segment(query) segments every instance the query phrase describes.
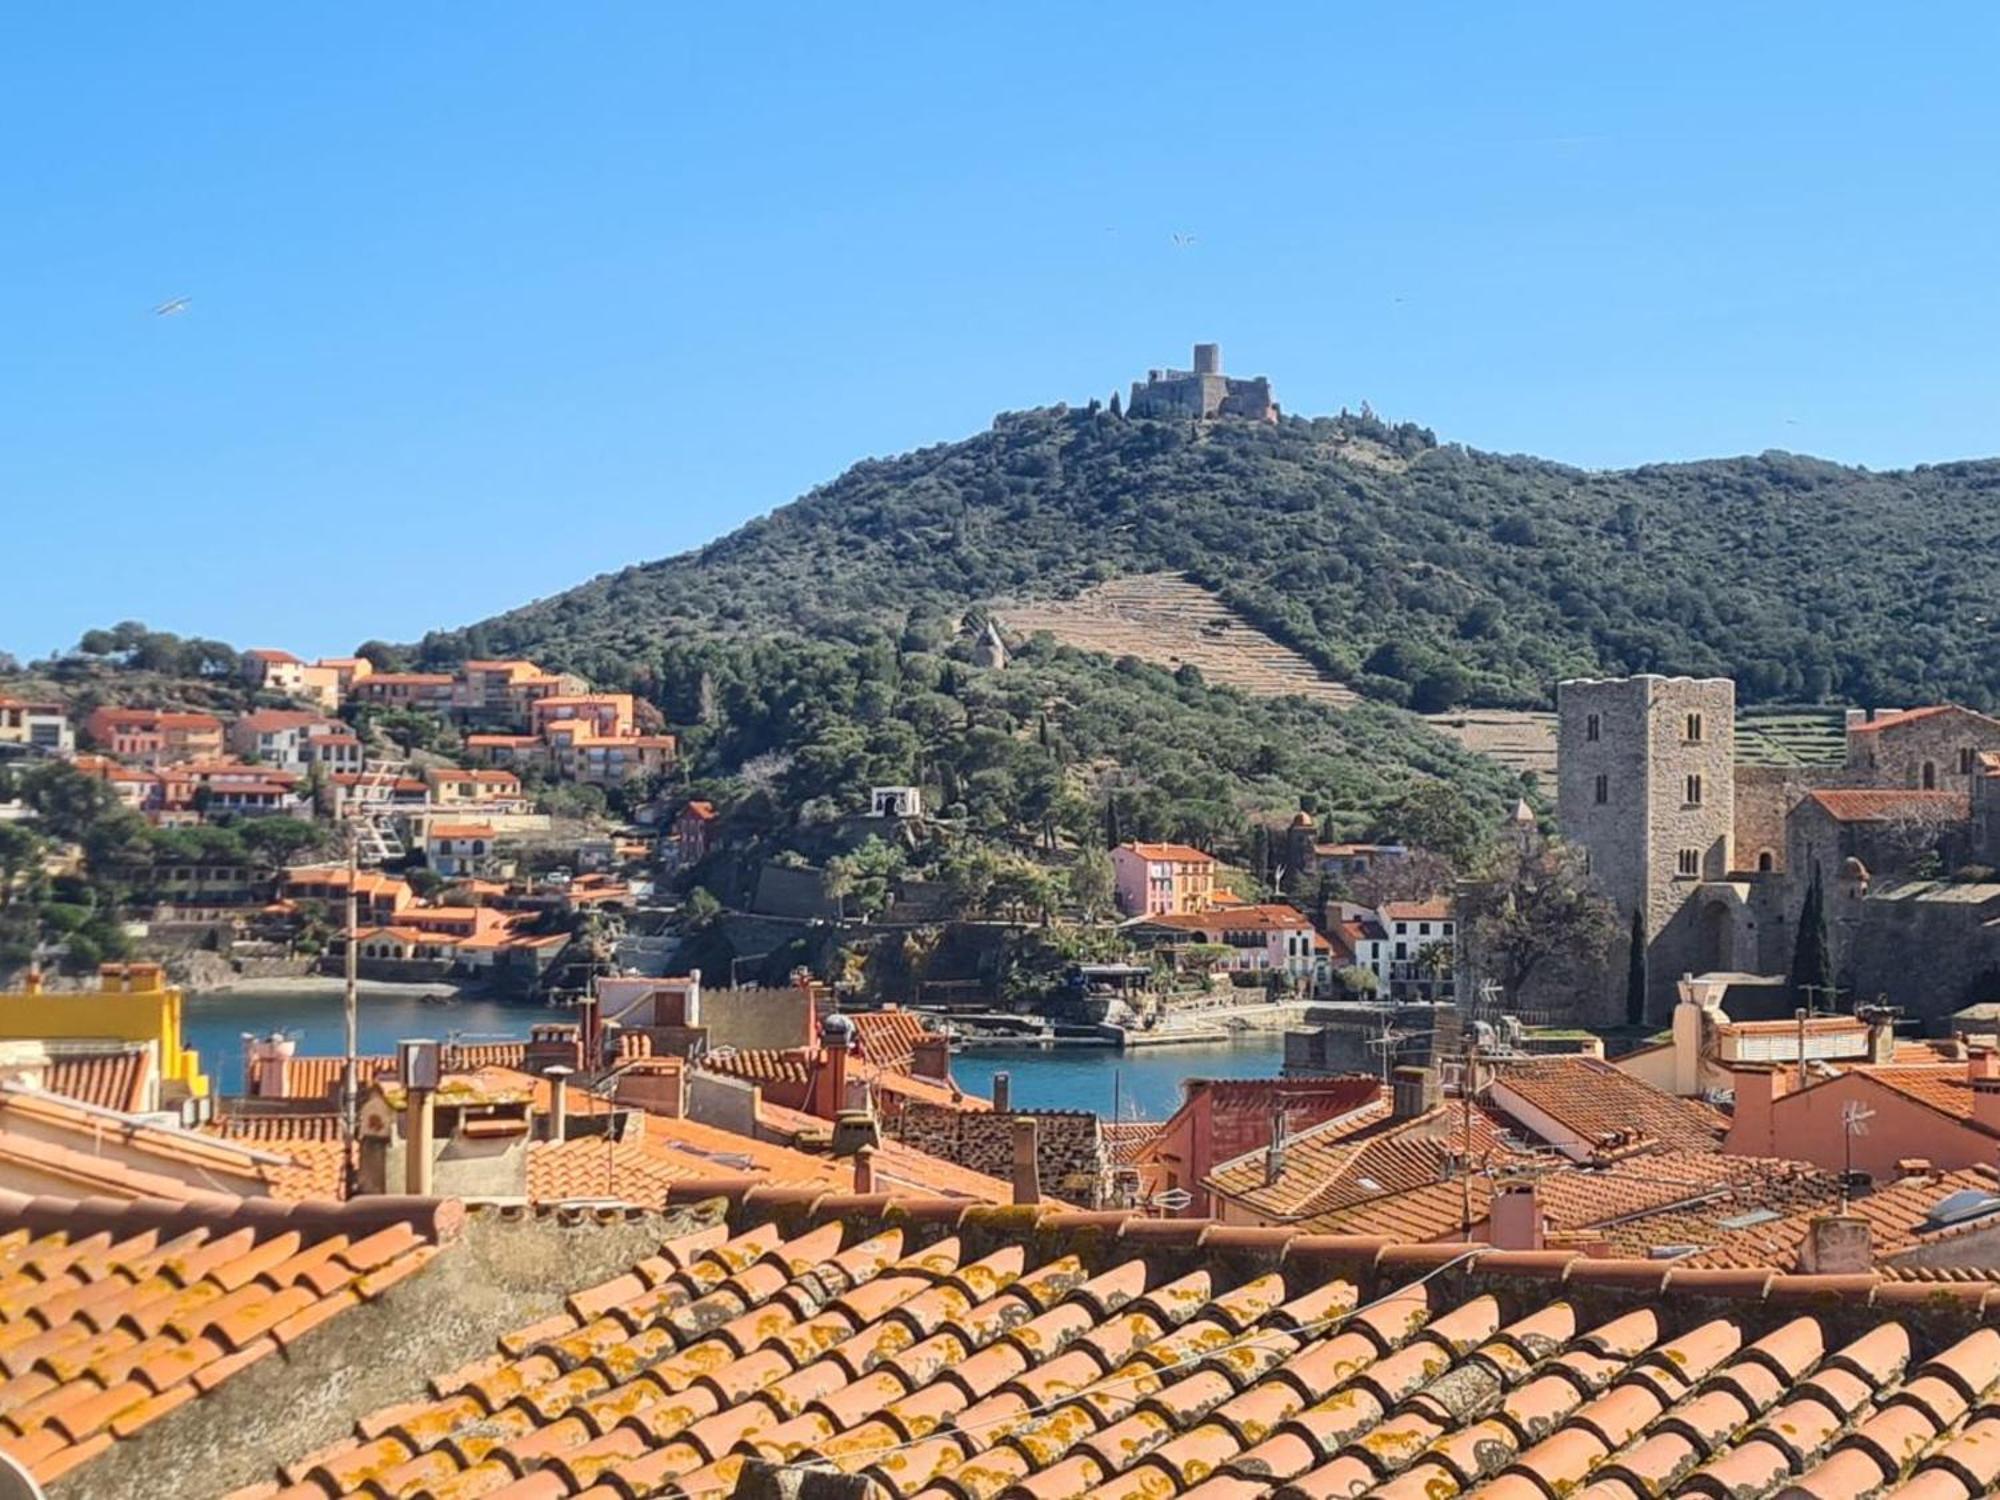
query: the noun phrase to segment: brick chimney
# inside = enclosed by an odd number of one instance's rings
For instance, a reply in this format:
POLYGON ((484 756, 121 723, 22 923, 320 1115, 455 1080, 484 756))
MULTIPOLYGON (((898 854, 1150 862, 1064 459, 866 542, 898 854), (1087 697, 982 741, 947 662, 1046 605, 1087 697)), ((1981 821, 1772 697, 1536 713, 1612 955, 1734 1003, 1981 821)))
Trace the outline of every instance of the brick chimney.
POLYGON ((1968 1050, 1968 1077, 1970 1081, 2000 1079, 2000 1054, 1988 1047, 1976 1047, 1968 1050))
POLYGON ((855 1029, 852 1020, 836 1012, 826 1016, 821 1028, 823 1055, 821 1065, 814 1072, 809 1111, 823 1118, 834 1121, 847 1106, 847 1079, 850 1050, 855 1029))
POLYGON ((1018 1205, 1035 1205, 1041 1202, 1038 1153, 1038 1122, 1031 1117, 1017 1115, 1012 1122, 1012 1201, 1018 1205))
POLYGON ((1812 1219, 1801 1248, 1798 1270, 1808 1274, 1851 1274, 1869 1271, 1873 1266, 1872 1235, 1868 1220, 1854 1215, 1824 1215, 1812 1219))
POLYGON ((296 1051, 296 1042, 278 1033, 267 1037, 255 1037, 245 1040, 245 1091, 248 1096, 262 1098, 281 1098, 287 1095, 287 1077, 290 1063, 296 1051))
POLYGON ((1535 1184, 1531 1181, 1501 1183, 1493 1196, 1489 1212, 1489 1241, 1495 1248, 1505 1250, 1541 1250, 1544 1245, 1546 1219, 1540 1208, 1535 1184))

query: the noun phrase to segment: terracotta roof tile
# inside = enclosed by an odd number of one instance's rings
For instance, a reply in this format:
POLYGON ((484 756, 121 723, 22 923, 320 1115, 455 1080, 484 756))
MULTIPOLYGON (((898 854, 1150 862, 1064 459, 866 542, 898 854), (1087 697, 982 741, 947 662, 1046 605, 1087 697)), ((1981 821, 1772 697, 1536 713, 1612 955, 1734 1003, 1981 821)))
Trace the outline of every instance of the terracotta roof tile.
POLYGON ((0 1447, 45 1483, 87 1462, 278 1349, 354 1304, 366 1277, 348 1258, 352 1237, 402 1214, 397 1249, 376 1274, 419 1265, 463 1215, 454 1205, 397 1200, 299 1210, 207 1193, 190 1200, 76 1201, 0 1192, 0 1224, 13 1230, 0 1245, 0 1283, 14 1290, 0 1301, 0 1345, 23 1361, 0 1390, 0 1447))
POLYGON ((1813 791, 1808 798, 1839 822, 1877 822, 1903 816, 1935 817, 1962 820, 1970 816, 1969 798, 1965 793, 1901 789, 1837 789, 1813 791))
POLYGON ((1599 1059, 1581 1056, 1535 1058, 1501 1065, 1488 1092, 1493 1107, 1519 1120, 1525 1130, 1561 1145, 1537 1116, 1545 1117, 1587 1148, 1650 1146, 1686 1151, 1717 1151, 1728 1128, 1727 1118, 1703 1102, 1671 1096, 1599 1059))

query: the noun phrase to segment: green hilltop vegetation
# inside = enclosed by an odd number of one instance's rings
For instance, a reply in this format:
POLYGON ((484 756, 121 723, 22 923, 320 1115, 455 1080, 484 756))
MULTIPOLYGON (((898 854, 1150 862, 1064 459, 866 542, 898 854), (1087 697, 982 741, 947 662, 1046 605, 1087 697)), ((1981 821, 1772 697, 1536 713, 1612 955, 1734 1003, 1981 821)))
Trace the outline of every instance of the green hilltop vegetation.
POLYGON ((1602 473, 1438 443, 1428 430, 1363 414, 1257 423, 1131 419, 1093 405, 1005 414, 977 437, 856 465, 836 480, 694 552, 624 570, 469 628, 425 637, 412 661, 523 654, 647 696, 689 732, 690 774, 738 789, 745 766, 784 811, 852 805, 866 783, 922 782, 986 829, 1084 831, 1111 801, 1122 831, 1245 849, 1251 825, 1305 806, 1337 833, 1397 835, 1391 811, 1420 783, 1448 781, 1480 818, 1497 818, 1521 783, 1492 764, 1446 744, 1403 708, 1546 707, 1559 676, 1654 671, 1733 675, 1745 703, 2000 701, 2000 576, 1984 563, 2000 540, 2000 463, 1957 463, 1883 475, 1784 453, 1602 473), (1109 576, 1184 571, 1246 617, 1373 700, 1353 710, 1248 698, 1179 673, 1031 642, 1002 673, 973 668, 964 622, 998 599, 1073 594, 1109 576))
POLYGON ((1654 671, 1734 675, 1744 702, 2000 703, 2000 575, 1988 563, 2000 538, 2000 462, 1954 463, 1880 474, 1784 453, 1601 473, 1437 443, 1428 430, 1363 416, 1192 425, 1059 407, 1006 415, 974 438, 856 465, 835 481, 695 552, 621 571, 425 645, 444 654, 528 652, 613 679, 672 641, 785 634, 866 639, 912 612, 946 617, 998 597, 1069 593, 1115 573, 1186 570, 1267 631, 1376 699, 1422 706, 1546 706, 1559 676, 1654 671))

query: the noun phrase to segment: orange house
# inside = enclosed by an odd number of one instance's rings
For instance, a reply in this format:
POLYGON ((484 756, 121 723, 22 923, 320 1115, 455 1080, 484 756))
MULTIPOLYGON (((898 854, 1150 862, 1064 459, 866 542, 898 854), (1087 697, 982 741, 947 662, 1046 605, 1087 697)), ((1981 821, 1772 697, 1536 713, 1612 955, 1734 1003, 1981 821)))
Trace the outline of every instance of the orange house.
POLYGON ((1865 1171, 1879 1182, 1895 1180, 1899 1162, 1920 1158, 1942 1172, 1993 1162, 2000 1151, 2000 1057, 1982 1051, 1963 1064, 1859 1067, 1796 1088, 1796 1067, 1738 1068, 1735 1113, 1724 1148, 1733 1154, 1789 1157, 1831 1169, 1865 1171))

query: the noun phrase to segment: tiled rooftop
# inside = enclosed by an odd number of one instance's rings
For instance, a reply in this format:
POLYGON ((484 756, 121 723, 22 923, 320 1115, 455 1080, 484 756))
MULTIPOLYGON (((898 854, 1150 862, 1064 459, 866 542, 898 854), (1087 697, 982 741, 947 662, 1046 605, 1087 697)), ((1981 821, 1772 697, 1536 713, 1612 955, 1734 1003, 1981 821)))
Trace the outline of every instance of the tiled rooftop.
POLYGON ((194 1202, 61 1200, 0 1191, 0 1448, 45 1484, 86 1463, 264 1358, 311 1352, 303 1342, 322 1324, 421 1268, 463 1213, 456 1205, 389 1199, 294 1208, 211 1195, 194 1202))
MULTIPOLYGON (((1584 1140, 1609 1149, 1633 1145, 1676 1150, 1717 1150, 1728 1128, 1728 1119, 1706 1103, 1665 1093, 1599 1059, 1583 1056, 1542 1057, 1502 1065, 1490 1089, 1491 1102, 1502 1112, 1521 1117, 1535 1111, 1584 1140)), ((1531 1118, 1522 1118, 1523 1126, 1552 1140, 1531 1118)))
POLYGON ((357 1421, 348 1437, 298 1455, 252 1495, 304 1500, 350 1495, 531 1500, 807 1495, 873 1500, 1239 1500, 1369 1495, 1399 1500, 1785 1496, 1968 1500, 2000 1476, 2000 1290, 1987 1281, 1917 1283, 1877 1276, 1804 1276, 1431 1246, 1162 1220, 782 1191, 734 1179, 674 1186, 675 1200, 730 1199, 729 1222, 676 1235, 623 1275, 570 1297, 562 1314, 496 1338, 487 1357, 429 1379, 411 1370, 407 1398, 357 1421), (791 1488, 766 1482, 789 1467, 791 1488))

